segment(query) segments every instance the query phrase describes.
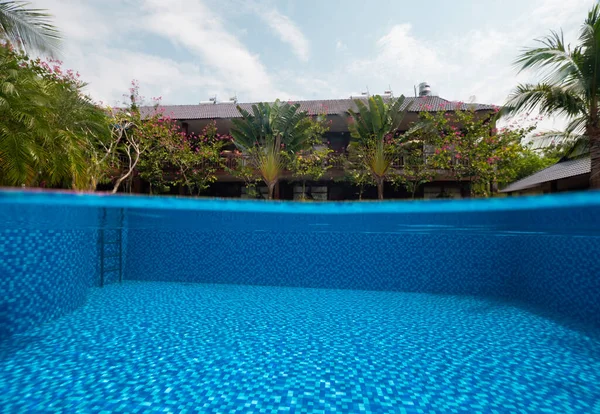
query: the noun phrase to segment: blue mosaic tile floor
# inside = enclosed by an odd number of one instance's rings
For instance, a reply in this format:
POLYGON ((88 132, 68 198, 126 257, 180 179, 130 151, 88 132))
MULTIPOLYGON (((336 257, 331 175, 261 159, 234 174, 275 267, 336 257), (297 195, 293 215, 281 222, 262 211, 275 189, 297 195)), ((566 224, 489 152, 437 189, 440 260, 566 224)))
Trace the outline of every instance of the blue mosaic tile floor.
POLYGON ((472 413, 539 412, 558 413, 600 413, 600 338, 596 333, 580 331, 510 304, 477 298, 404 293, 139 282, 94 289, 86 305, 71 314, 0 343, 0 409, 4 412, 60 411, 65 412, 281 412, 472 413))

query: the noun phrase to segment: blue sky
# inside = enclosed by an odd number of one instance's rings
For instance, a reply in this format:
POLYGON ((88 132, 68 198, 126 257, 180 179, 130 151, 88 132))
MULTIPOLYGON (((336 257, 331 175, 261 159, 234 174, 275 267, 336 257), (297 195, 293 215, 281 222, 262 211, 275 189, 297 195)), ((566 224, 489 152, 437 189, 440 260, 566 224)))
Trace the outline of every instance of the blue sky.
POLYGON ((447 99, 501 104, 517 82, 530 80, 530 74, 517 75, 511 64, 521 48, 552 29, 563 28, 568 39, 575 43, 578 27, 594 0, 454 0, 407 1, 403 0, 322 0, 284 1, 218 0, 32 0, 34 6, 51 10, 64 36, 61 57, 67 67, 80 71, 92 97, 110 105, 118 104, 133 78, 140 82, 142 95, 148 98, 160 96, 165 104, 195 104, 215 95, 223 102, 235 93, 240 101, 346 98, 368 88, 371 93, 381 93, 390 86, 396 95, 412 95, 414 85, 427 80, 436 93, 447 99))

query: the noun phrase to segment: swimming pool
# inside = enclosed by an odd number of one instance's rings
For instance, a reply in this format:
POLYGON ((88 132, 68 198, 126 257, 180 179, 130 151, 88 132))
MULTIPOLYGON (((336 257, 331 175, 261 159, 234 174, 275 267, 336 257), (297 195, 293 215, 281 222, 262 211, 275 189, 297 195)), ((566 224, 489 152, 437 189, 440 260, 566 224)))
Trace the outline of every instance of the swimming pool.
POLYGON ((397 412, 415 413, 446 412, 600 412, 600 216, 600 194, 591 193, 517 199, 394 203, 279 203, 13 192, 0 192, 0 298, 0 407, 9 412, 55 411, 86 412, 397 412))

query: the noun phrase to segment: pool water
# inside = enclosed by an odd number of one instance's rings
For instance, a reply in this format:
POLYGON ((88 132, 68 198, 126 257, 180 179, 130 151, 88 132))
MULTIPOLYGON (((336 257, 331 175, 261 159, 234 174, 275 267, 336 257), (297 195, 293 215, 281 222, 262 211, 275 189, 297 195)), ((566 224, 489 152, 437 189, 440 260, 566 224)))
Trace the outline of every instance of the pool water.
POLYGON ((405 412, 410 413, 483 412, 592 412, 600 410, 600 338, 584 333, 517 306, 480 298, 410 293, 150 282, 128 282, 93 291, 87 305, 60 319, 14 337, 2 346, 0 369, 1 406, 8 412, 33 412, 37 410, 59 408, 75 412, 183 412, 270 412, 284 409, 293 412, 405 412))
POLYGON ((139 197, 108 197, 0 191, 0 398, 0 412, 144 412, 453 413, 600 413, 600 258, 600 193, 508 200, 480 200, 460 202, 311 204, 186 200, 139 197))

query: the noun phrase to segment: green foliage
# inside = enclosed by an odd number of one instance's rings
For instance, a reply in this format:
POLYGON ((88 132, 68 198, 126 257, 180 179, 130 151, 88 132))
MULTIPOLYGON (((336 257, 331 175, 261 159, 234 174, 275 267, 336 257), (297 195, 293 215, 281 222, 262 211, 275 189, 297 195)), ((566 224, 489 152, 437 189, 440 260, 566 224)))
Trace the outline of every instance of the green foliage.
POLYGON ((254 167, 250 165, 246 158, 242 157, 241 155, 237 155, 233 168, 231 167, 225 166, 225 171, 235 177, 242 179, 244 182, 246 190, 246 194, 248 198, 259 198, 260 194, 257 188, 257 185, 262 179, 254 167))
POLYGON ((114 192, 118 189, 120 183, 137 173, 150 184, 152 193, 168 192, 171 186, 178 185, 184 186, 190 195, 198 195, 207 189, 209 185, 217 180, 216 172, 222 165, 221 149, 232 139, 227 135, 218 134, 215 122, 207 124, 200 135, 184 133, 176 121, 164 115, 157 100, 152 110, 141 113, 141 101, 138 84, 134 80, 130 89, 130 104, 128 109, 115 112, 114 121, 115 128, 113 150, 106 169, 115 185, 114 192))
POLYGON ((463 111, 431 113, 427 112, 420 113, 421 125, 419 133, 426 136, 427 141, 434 146, 435 150, 431 156, 431 167, 444 170, 453 175, 458 181, 469 180, 472 195, 487 196, 492 192, 491 183, 505 182, 513 176, 512 163, 519 159, 522 150, 521 139, 530 132, 531 128, 527 129, 507 130, 496 131, 493 125, 493 120, 488 116, 479 115, 471 110, 463 111))
POLYGON ((216 123, 213 121, 206 126, 200 135, 191 134, 187 135, 182 133, 175 135, 175 141, 168 145, 170 157, 170 163, 178 168, 174 184, 180 184, 186 186, 191 195, 203 193, 211 184, 217 180, 216 171, 222 167, 223 161, 221 154, 223 147, 232 139, 227 135, 222 135, 217 132, 216 123))
POLYGON ((12 1, 4 0, 0 2, 0 39, 4 39, 14 46, 29 51, 33 50, 51 54, 56 51, 60 42, 60 36, 57 29, 51 24, 51 15, 44 10, 28 8, 26 3, 22 1, 12 1))
POLYGON ((529 147, 523 147, 521 153, 509 164, 504 167, 505 171, 502 178, 499 183, 503 185, 519 180, 535 173, 556 163, 561 158, 554 155, 555 150, 552 150, 546 153, 534 150, 529 147))
MULTIPOLYGON (((406 109, 400 110, 405 100, 404 96, 386 103, 381 96, 371 96, 368 101, 368 105, 361 100, 354 100, 359 112, 349 110, 350 116, 349 129, 353 140, 350 150, 356 154, 352 160, 363 162, 363 167, 354 166, 353 170, 358 171, 363 168, 369 171, 378 188, 379 199, 383 199, 383 188, 385 179, 390 175, 392 163, 398 156, 398 147, 397 132, 406 113, 406 109)), ((362 179, 361 174, 349 176, 362 179)))
POLYGON ((284 148, 286 152, 294 152, 306 148, 310 137, 309 132, 310 124, 306 112, 299 111, 300 104, 282 103, 278 100, 272 104, 264 103, 252 105, 252 114, 238 106, 237 108, 241 115, 242 119, 233 119, 233 127, 231 131, 235 145, 242 151, 247 151, 253 148, 259 147, 263 148, 270 147, 284 148))
POLYGON ((361 99, 354 100, 359 112, 350 110, 351 120, 349 128, 352 137, 360 146, 367 146, 371 145, 375 142, 383 141, 386 136, 397 131, 406 113, 406 109, 402 111, 401 108, 405 100, 404 95, 386 104, 381 96, 377 95, 369 98, 368 105, 361 99))
POLYGON ((84 85, 72 71, 63 71, 60 66, 61 62, 52 60, 33 60, 15 51, 9 46, 0 46, 0 185, 13 185, 71 187, 77 189, 86 189, 92 187, 95 172, 90 160, 99 144, 107 139, 109 134, 108 122, 105 112, 81 92, 84 85))
POLYGON ((514 63, 520 71, 530 70, 540 73, 540 83, 518 85, 509 97, 503 113, 510 115, 515 113, 537 110, 544 115, 554 116, 563 115, 568 118, 569 123, 564 132, 565 137, 585 137, 589 140, 592 157, 592 171, 589 184, 594 188, 600 187, 600 116, 598 98, 600 94, 600 71, 597 66, 600 59, 600 3, 597 2, 589 12, 581 28, 578 42, 573 48, 565 42, 562 32, 553 31, 547 36, 538 40, 539 45, 525 50, 514 63))
POLYGON ((243 117, 239 119, 234 119, 231 131, 234 143, 244 154, 251 166, 256 169, 269 189, 269 199, 273 198, 274 189, 284 169, 285 160, 298 151, 305 149, 310 145, 310 130, 311 124, 305 112, 299 112, 300 104, 281 103, 278 99, 274 104, 262 103, 253 105, 251 113, 238 106, 238 110, 243 117))
POLYGON ((348 148, 348 155, 344 157, 343 161, 344 169, 344 175, 341 180, 348 182, 357 187, 359 200, 362 200, 362 197, 367 187, 372 186, 377 186, 370 171, 367 167, 366 163, 363 159, 363 155, 358 146, 351 144, 348 148))
POLYGON ((324 136, 329 130, 330 123, 327 119, 327 113, 321 113, 313 118, 309 118, 308 139, 307 144, 311 147, 292 153, 287 153, 286 162, 288 168, 294 177, 302 183, 302 200, 306 195, 306 181, 312 180, 317 181, 323 178, 327 172, 332 167, 329 161, 329 157, 334 151, 327 146, 328 143, 324 141, 324 136))
POLYGON ((426 144, 420 140, 409 140, 405 137, 405 141, 401 146, 401 151, 403 162, 402 167, 402 171, 392 176, 392 183, 395 185, 402 185, 411 195, 413 199, 420 186, 431 181, 435 178, 436 174, 431 157, 427 156, 424 149, 426 144))

